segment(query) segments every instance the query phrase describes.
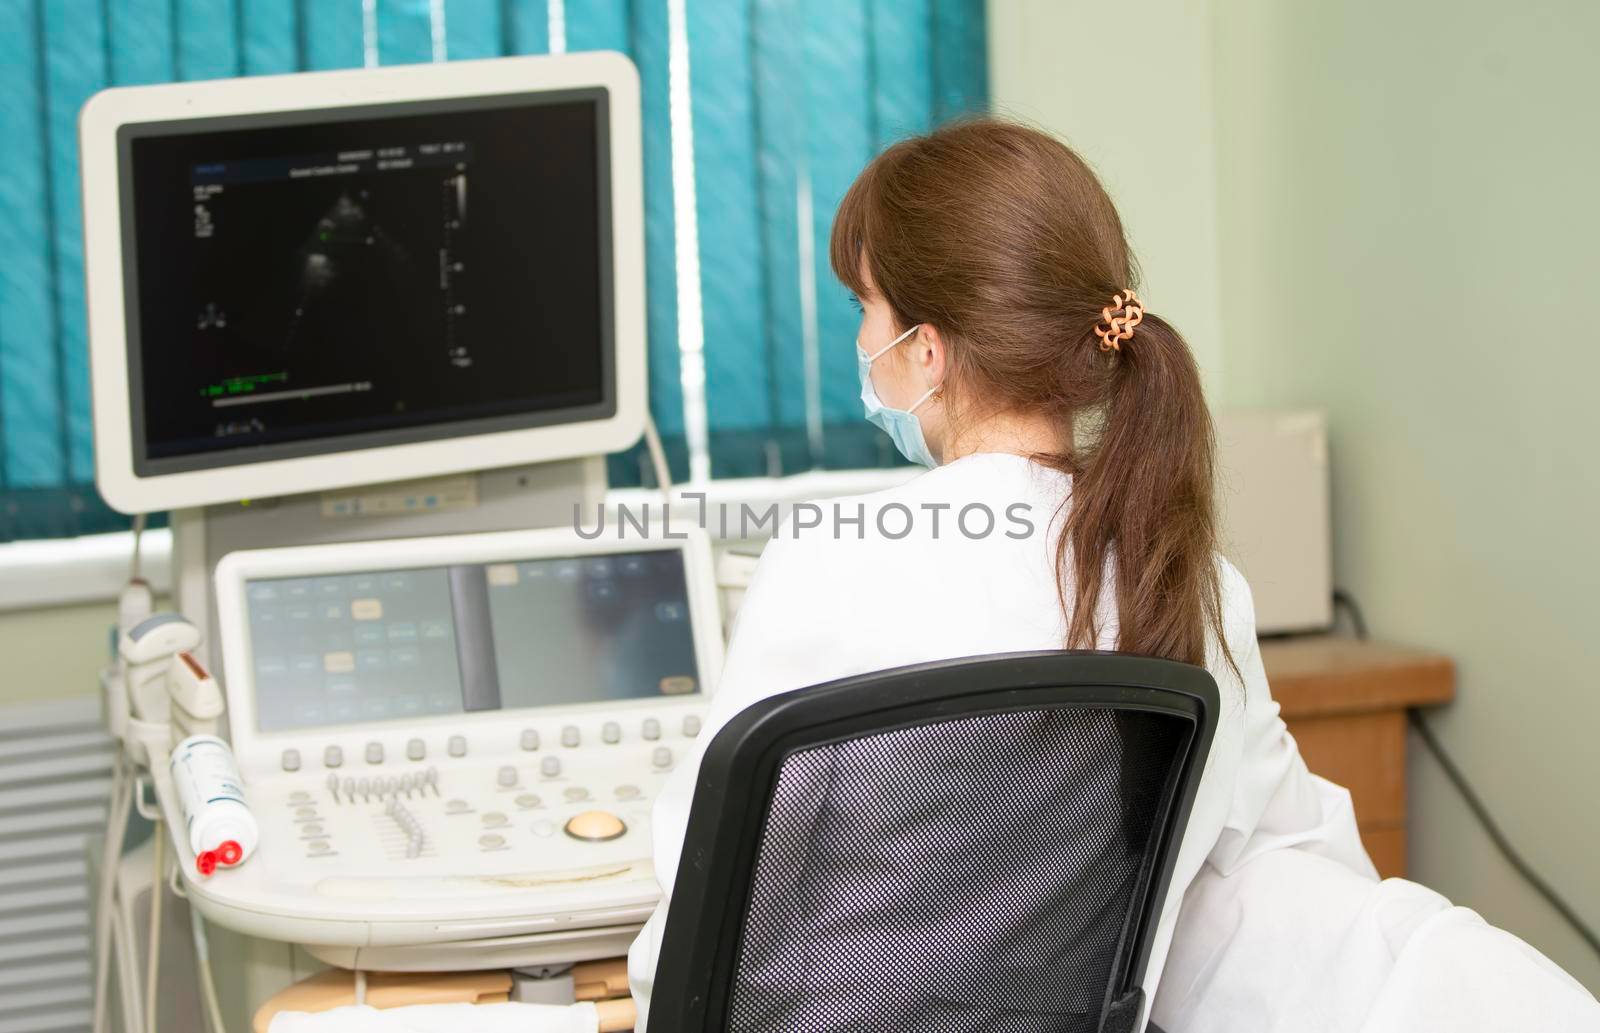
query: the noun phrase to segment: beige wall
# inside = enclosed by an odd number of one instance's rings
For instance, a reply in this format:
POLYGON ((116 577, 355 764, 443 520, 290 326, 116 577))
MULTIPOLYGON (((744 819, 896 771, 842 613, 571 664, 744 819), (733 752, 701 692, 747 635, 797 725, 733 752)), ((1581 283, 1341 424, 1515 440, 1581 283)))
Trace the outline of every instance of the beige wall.
MULTIPOLYGON (((1326 406, 1332 427, 1336 577, 1362 600, 1376 634, 1442 649, 1460 664, 1459 701, 1433 716, 1437 730, 1515 843, 1593 926, 1600 923, 1600 822, 1593 740, 1600 723, 1600 554, 1593 537, 1600 522, 1600 414, 1592 395, 1600 374, 1600 330, 1589 314, 1600 234, 1600 141, 1592 106, 1600 91, 1600 6, 1588 0, 1503 3, 1498 0, 1217 0, 1214 25, 1226 402, 1326 406)), ((1515 876, 1490 846, 1431 761, 1412 764, 1414 876, 1524 936, 1600 992, 1600 963, 1515 876)))
POLYGON ((1066 3, 1061 0, 991 0, 989 26, 992 99, 999 112, 1042 126, 1070 142, 1097 171, 1117 204, 1143 273, 1141 300, 1179 327, 1194 350, 1210 388, 1215 391, 1222 368, 1218 286, 1215 276, 1217 245, 1210 55, 1206 42, 1211 27, 1203 4, 1148 0, 1066 3), (1162 74, 1130 73, 1127 53, 1136 47, 1140 65, 1160 67, 1162 74))
MULTIPOLYGON (((1098 164, 1118 198, 1151 278, 1150 301, 1206 349, 1212 327, 1223 327, 1205 361, 1213 398, 1226 404, 1325 407, 1332 424, 1336 579, 1360 597, 1376 635, 1444 650, 1460 664, 1460 698, 1432 720, 1517 845, 1595 926, 1600 922, 1600 820, 1592 739, 1600 725, 1600 549, 1600 475, 1591 452, 1600 441, 1600 331, 1589 315, 1600 230, 1600 137, 1592 109, 1600 90, 1600 6, 1589 0, 1339 0, 1136 0, 1075 4, 992 0, 991 67, 996 102, 1061 132, 1098 164), (1195 162, 1214 161, 1212 174, 1189 175, 1195 162)), ((1432 764, 1412 753, 1413 875, 1531 941, 1600 993, 1600 962, 1508 868, 1432 764)))
POLYGON ((0 656, 6 657, 6 677, 0 680, 0 707, 14 703, 97 693, 99 672, 109 660, 109 631, 115 620, 115 604, 108 602, 99 604, 77 605, 18 611, 0 611, 0 656))

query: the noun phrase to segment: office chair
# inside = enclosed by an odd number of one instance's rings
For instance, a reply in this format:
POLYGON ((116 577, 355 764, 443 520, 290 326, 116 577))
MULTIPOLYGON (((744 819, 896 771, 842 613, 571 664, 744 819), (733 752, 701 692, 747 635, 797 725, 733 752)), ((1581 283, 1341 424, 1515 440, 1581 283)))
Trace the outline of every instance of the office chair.
POLYGON ((1132 1031, 1145 1004, 1140 986, 1173 864, 1217 723, 1218 688, 1203 669, 1168 661, 1108 653, 1051 651, 946 661, 854 677, 769 698, 740 713, 710 742, 701 768, 666 924, 648 1023, 649 1033, 822 1033, 828 1031, 916 1033, 1132 1031))

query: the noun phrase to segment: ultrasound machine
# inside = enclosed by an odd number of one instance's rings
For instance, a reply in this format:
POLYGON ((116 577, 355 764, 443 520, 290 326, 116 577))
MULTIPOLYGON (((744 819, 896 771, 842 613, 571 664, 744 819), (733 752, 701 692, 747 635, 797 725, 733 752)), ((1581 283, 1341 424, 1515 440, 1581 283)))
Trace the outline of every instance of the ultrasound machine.
POLYGON ((80 118, 97 481, 109 503, 128 514, 172 511, 174 608, 198 629, 196 655, 223 683, 229 739, 261 834, 258 850, 238 867, 200 876, 157 742, 147 760, 182 892, 244 969, 218 979, 245 1006, 304 972, 302 952, 342 968, 409 971, 547 967, 622 954, 658 896, 649 865, 651 800, 694 740, 721 662, 722 630, 709 542, 702 533, 583 537, 606 491, 603 456, 635 444, 646 423, 645 292, 638 77, 620 55, 580 54, 113 89, 92 97, 80 118))

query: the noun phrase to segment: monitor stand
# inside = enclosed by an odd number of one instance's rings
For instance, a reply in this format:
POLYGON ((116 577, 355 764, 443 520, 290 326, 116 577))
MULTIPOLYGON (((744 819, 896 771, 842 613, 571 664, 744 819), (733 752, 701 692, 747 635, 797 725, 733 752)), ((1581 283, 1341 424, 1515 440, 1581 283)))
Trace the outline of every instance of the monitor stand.
POLYGON ((217 625, 211 578, 218 562, 230 552, 251 549, 574 525, 575 507, 581 507, 586 527, 594 521, 594 507, 602 502, 606 486, 604 457, 596 456, 575 460, 477 472, 416 481, 175 511, 172 515, 173 548, 172 561, 175 608, 201 628, 201 656, 214 672, 221 667, 215 632, 217 625))

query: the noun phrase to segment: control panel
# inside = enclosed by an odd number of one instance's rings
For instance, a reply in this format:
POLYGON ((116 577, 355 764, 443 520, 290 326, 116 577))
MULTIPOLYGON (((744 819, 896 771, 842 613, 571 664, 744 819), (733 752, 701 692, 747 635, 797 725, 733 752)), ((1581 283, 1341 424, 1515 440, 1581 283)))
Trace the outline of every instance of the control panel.
MULTIPOLYGON (((398 947, 548 935, 571 938, 585 930, 629 933, 647 917, 659 895, 651 866, 650 809, 667 777, 693 748, 720 664, 721 632, 709 544, 701 535, 664 542, 587 542, 568 531, 536 531, 235 553, 218 565, 217 581, 230 736, 261 835, 258 849, 243 865, 200 878, 183 844, 177 845, 191 899, 214 921, 250 934, 325 948, 398 947), (360 651, 364 637, 379 643, 385 664, 351 670, 327 656, 360 651), (434 626, 435 657, 409 667, 396 661, 424 648, 434 626), (410 696, 432 701, 420 713, 391 705, 410 696)), ((172 789, 157 775, 164 804, 172 789)))
MULTIPOLYGON (((524 727, 517 735, 517 749, 474 757, 467 734, 453 734, 441 740, 409 735, 401 749, 378 737, 366 742, 358 756, 348 757, 342 744, 328 744, 309 765, 298 748, 286 748, 281 759, 282 773, 252 781, 249 790, 267 838, 294 845, 299 860, 324 861, 343 870, 370 865, 381 877, 410 876, 415 867, 400 862, 450 859, 455 874, 495 871, 500 861, 486 856, 521 851, 570 858, 573 867, 622 859, 644 835, 655 790, 700 732, 701 715, 692 712, 622 720, 608 719, 524 727), (599 853, 586 844, 619 843, 619 848, 599 853)), ((647 841, 635 851, 648 855, 647 841)))

